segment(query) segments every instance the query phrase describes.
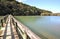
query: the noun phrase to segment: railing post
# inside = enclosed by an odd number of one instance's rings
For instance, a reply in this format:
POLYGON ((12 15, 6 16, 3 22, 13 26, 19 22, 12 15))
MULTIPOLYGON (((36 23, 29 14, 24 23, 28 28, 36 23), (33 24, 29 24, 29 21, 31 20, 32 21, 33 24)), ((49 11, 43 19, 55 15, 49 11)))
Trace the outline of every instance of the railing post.
POLYGON ((15 23, 13 18, 12 17, 13 26, 14 24, 15 23))
POLYGON ((1 19, 1 25, 3 28, 3 19, 1 19))
POLYGON ((32 39, 28 36, 27 34, 27 39, 32 39))
POLYGON ((7 14, 4 18, 4 19, 5 24, 8 16, 7 14))
POLYGON ((17 22, 15 22, 16 30, 17 32, 17 22))
POLYGON ((4 23, 6 23, 6 15, 4 18, 4 23))

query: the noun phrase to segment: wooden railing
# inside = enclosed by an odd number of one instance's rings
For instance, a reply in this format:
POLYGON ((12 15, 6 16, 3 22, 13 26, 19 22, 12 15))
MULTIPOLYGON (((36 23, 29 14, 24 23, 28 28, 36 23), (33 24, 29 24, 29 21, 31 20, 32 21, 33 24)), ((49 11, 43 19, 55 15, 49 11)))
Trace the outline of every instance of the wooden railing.
POLYGON ((6 21, 8 16, 7 14, 5 17, 4 15, 1 19, 0 17, 0 26, 3 27, 5 26, 3 25, 7 23, 7 21, 6 21))
POLYGON ((4 15, 1 19, 0 17, 0 27, 1 27, 0 33, 1 31, 0 35, 0 39, 2 38, 5 39, 6 37, 6 32, 7 28, 6 30, 7 27, 6 26, 8 22, 8 15, 5 16, 4 15), (4 29, 2 29, 3 28, 6 27, 4 31, 4 29), (4 33, 4 34, 3 35, 3 33, 4 33))
POLYGON ((21 39, 42 39, 34 33, 28 28, 20 22, 18 21, 11 15, 12 22, 14 25, 18 34, 20 38, 21 39))

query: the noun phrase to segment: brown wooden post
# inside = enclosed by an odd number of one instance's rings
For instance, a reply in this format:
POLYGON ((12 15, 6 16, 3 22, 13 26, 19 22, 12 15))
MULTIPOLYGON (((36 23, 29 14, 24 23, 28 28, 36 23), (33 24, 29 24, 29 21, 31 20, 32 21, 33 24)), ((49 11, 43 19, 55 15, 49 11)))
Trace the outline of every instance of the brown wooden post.
POLYGON ((3 19, 1 19, 1 25, 3 28, 3 19))
POLYGON ((14 26, 14 19, 12 17, 12 22, 14 26))
POLYGON ((4 17, 4 23, 6 23, 6 17, 4 17))
POLYGON ((27 39, 32 39, 28 36, 27 34, 27 39))
POLYGON ((8 16, 5 16, 4 19, 5 24, 8 16))
POLYGON ((17 32, 17 22, 15 22, 16 30, 17 32))

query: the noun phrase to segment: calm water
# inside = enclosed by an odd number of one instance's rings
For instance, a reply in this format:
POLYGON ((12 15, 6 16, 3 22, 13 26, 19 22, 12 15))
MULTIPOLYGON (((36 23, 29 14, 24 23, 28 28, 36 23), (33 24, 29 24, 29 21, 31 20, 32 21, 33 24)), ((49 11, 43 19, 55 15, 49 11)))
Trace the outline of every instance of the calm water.
POLYGON ((16 18, 20 21, 30 29, 39 36, 43 39, 48 39, 46 38, 51 39, 60 39, 60 16, 16 16, 16 18))

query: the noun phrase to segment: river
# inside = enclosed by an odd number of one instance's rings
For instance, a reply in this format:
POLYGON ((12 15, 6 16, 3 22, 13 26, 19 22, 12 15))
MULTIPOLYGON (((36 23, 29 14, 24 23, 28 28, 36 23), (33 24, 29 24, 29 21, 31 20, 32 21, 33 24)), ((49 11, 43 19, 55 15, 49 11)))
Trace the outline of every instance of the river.
POLYGON ((60 16, 15 16, 15 18, 21 22, 34 32, 36 34, 39 36, 43 39, 60 39, 60 16))

